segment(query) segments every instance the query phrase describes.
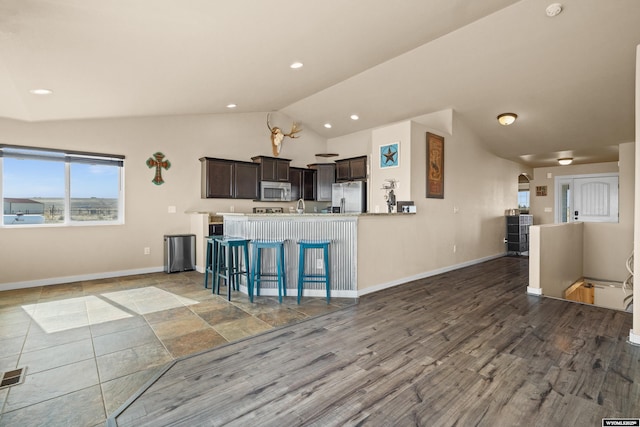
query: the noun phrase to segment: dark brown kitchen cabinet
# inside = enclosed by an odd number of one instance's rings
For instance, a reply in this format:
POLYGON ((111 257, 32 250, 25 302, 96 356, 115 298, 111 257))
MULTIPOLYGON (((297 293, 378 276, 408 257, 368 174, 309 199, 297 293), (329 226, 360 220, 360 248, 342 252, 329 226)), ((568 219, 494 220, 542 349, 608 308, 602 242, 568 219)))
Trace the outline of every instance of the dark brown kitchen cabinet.
POLYGON ((290 168, 289 177, 290 175, 291 189, 291 200, 295 201, 301 198, 304 200, 315 200, 315 186, 314 184, 315 170, 304 168, 290 168))
POLYGON ((315 180, 315 200, 320 201, 331 201, 332 184, 335 183, 335 171, 336 167, 335 163, 317 163, 308 165, 309 168, 316 170, 314 182, 315 180))
POLYGON ((233 198, 234 162, 226 160, 209 158, 201 158, 201 198, 233 198))
POLYGON ((235 162, 234 181, 234 198, 241 199, 258 199, 258 168, 256 164, 247 162, 235 162))
POLYGON ((259 165, 260 182, 261 181, 289 182, 290 159, 284 159, 265 156, 252 157, 252 161, 259 165))
POLYGON ((258 165, 254 163, 212 158, 201 158, 201 198, 223 198, 254 199, 258 199, 258 165))
POLYGON ((344 159, 336 161, 336 181, 340 182, 366 179, 367 175, 367 156, 359 156, 359 157, 344 159))

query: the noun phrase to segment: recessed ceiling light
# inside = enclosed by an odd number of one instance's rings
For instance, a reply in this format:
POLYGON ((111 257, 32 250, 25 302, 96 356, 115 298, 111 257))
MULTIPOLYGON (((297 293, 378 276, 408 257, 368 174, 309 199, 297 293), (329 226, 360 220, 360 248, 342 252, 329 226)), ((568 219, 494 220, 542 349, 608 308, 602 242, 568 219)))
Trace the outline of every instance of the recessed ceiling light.
POLYGON ((293 62, 290 66, 290 68, 294 69, 298 69, 303 67, 303 63, 299 62, 293 62))
POLYGON ((236 108, 237 106, 236 104, 232 103, 231 103, 226 106, 226 107, 230 109, 236 108))
POLYGON ((30 90, 30 93, 37 95, 48 95, 53 93, 52 90, 41 88, 36 89, 30 90))
POLYGON ((498 121, 501 125, 506 126, 513 124, 518 116, 514 113, 504 113, 499 115, 498 114, 497 119, 498 121))
POLYGON ((558 15, 562 12, 563 8, 561 4, 559 3, 554 3, 549 5, 546 9, 546 13, 548 17, 554 17, 558 15))
POLYGON ((359 119, 359 116, 355 114, 353 114, 349 117, 353 120, 354 120, 354 121, 359 119))
POLYGON ((324 127, 328 129, 332 128, 332 125, 330 123, 326 123, 325 122, 324 127))

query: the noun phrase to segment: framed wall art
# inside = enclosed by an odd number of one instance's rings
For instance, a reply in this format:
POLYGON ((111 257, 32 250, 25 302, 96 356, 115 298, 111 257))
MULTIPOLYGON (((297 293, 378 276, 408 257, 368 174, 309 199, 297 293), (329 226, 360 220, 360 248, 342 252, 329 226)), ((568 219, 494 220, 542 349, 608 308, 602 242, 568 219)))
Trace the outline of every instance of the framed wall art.
POLYGON ((444 198, 444 137, 427 132, 426 136, 427 142, 427 153, 426 158, 427 162, 426 169, 426 198, 444 198))
POLYGON ((380 168, 399 167, 399 150, 400 142, 395 142, 390 144, 380 146, 380 152, 379 156, 380 160, 380 168))

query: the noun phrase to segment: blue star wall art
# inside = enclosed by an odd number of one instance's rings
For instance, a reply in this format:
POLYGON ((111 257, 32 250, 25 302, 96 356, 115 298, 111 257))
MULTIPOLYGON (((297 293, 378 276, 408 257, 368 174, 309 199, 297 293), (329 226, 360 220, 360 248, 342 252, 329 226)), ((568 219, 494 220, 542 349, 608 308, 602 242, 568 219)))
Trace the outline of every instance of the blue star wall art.
POLYGON ((380 146, 380 168, 399 167, 399 142, 395 142, 387 145, 380 146))

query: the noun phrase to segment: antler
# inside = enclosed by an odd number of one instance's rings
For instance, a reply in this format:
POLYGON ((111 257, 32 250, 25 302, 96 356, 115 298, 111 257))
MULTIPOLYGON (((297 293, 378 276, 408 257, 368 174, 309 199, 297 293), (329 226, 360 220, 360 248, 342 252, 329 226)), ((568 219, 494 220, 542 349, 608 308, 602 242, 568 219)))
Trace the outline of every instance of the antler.
POLYGON ((270 113, 268 113, 267 116, 267 124, 268 128, 272 133, 273 131, 273 130, 269 123, 270 113))
POLYGON ((300 136, 296 135, 294 135, 302 131, 304 129, 298 128, 298 124, 294 122, 292 125, 292 127, 290 133, 283 135, 292 138, 296 138, 300 136))
POLYGON ((285 137, 298 138, 296 134, 303 130, 298 128, 298 124, 294 122, 290 132, 286 134, 278 127, 271 127, 270 122, 270 114, 267 114, 267 125, 271 133, 271 139, 273 155, 277 157, 280 153, 281 145, 285 137))

